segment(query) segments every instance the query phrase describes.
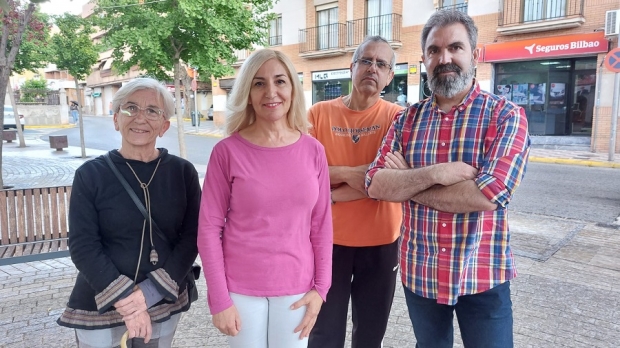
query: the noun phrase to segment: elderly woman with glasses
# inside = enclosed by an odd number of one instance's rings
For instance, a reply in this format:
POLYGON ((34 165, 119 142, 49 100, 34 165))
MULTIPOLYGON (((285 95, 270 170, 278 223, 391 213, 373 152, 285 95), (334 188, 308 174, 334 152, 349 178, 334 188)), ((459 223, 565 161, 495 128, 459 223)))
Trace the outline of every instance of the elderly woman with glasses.
POLYGON ((148 78, 139 78, 128 83, 118 90, 112 101, 114 127, 122 136, 120 148, 83 164, 75 173, 69 211, 69 239, 71 258, 79 272, 65 310, 57 321, 60 325, 76 329, 77 347, 118 347, 125 332, 135 347, 170 347, 181 313, 189 309, 194 288, 190 270, 197 255, 197 224, 201 193, 197 172, 191 163, 155 146, 157 137, 163 136, 170 126, 169 117, 174 114, 174 104, 171 94, 158 81, 148 78))

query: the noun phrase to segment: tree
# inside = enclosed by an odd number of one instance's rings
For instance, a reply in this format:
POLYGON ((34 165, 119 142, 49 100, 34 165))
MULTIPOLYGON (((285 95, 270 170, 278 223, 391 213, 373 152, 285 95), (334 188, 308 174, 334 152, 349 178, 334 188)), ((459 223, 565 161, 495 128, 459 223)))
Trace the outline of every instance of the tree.
MULTIPOLYGON (((44 40, 43 36, 44 32, 45 24, 33 18, 33 14, 36 8, 35 2, 30 2, 25 6, 18 0, 7 0, 5 5, 0 4, 0 17, 2 20, 2 36, 0 39, 0 100, 4 106, 10 76, 15 66, 15 62, 19 52, 24 34, 28 27, 32 40, 44 40)), ((0 131, 4 126, 4 107, 0 113, 0 131)), ((2 156, 0 156, 0 173, 2 172, 2 156)), ((4 188, 2 179, 0 175, 0 187, 4 188)), ((0 155, 2 151, 2 142, 0 142, 0 155)), ((20 136, 20 144, 24 137, 20 136)), ((20 133, 19 127, 17 132, 20 133)))
POLYGON ((47 85, 47 80, 41 78, 36 79, 30 79, 26 81, 20 86, 21 90, 21 96, 20 101, 25 102, 34 102, 41 99, 46 97, 48 92, 47 85))
POLYGON ((66 13, 62 15, 54 17, 59 32, 52 36, 53 57, 52 60, 56 65, 59 70, 67 70, 70 75, 74 77, 78 102, 81 153, 83 158, 86 158, 84 139, 82 112, 83 100, 79 85, 79 80, 83 80, 92 72, 92 66, 98 61, 98 51, 89 36, 95 32, 90 21, 79 16, 66 13))
MULTIPOLYGON (((177 115, 181 114, 180 93, 181 65, 183 61, 197 68, 201 76, 212 76, 216 78, 232 74, 233 70, 228 65, 236 61, 234 50, 250 49, 253 44, 264 44, 269 17, 267 12, 272 5, 273 0, 167 0, 147 2, 143 4, 136 3, 135 0, 99 0, 96 12, 101 18, 100 27, 107 31, 105 39, 114 49, 113 54, 114 61, 113 66, 120 73, 124 73, 134 66, 138 66, 150 75, 162 80, 169 80, 172 74, 174 82, 177 115)), ((177 116, 180 153, 181 157, 186 157, 182 119, 177 116)))

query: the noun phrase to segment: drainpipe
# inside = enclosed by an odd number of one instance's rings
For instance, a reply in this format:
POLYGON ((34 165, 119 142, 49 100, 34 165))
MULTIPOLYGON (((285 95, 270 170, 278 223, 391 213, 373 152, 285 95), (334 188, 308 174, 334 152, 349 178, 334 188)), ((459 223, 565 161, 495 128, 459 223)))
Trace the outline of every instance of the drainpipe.
POLYGON ((600 81, 602 78, 602 70, 606 55, 601 62, 598 68, 596 83, 595 87, 596 91, 595 106, 593 121, 594 123, 593 128, 593 132, 591 144, 591 152, 596 152, 596 140, 598 132, 599 119, 600 99, 600 93, 601 95, 600 86, 600 81))

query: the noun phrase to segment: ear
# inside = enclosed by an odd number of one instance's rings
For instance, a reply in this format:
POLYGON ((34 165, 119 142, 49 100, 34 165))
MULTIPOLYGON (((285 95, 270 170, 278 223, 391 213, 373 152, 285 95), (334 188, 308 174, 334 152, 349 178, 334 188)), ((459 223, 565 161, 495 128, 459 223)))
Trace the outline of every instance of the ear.
POLYGON ((116 131, 119 131, 120 129, 118 123, 118 114, 116 113, 115 112, 113 116, 113 120, 114 126, 116 131))
POLYGON ((158 135, 159 137, 163 137, 163 136, 165 133, 170 127, 170 122, 169 120, 165 120, 164 124, 163 124, 161 129, 158 135))
POLYGON ((480 55, 480 48, 475 48, 473 51, 473 57, 474 65, 477 66, 479 61, 480 55))

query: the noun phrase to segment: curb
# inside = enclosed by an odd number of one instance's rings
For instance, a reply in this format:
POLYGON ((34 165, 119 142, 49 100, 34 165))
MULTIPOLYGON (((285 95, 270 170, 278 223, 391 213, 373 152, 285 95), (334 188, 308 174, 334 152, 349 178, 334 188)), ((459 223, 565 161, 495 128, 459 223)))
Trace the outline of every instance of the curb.
POLYGON ((616 162, 608 162, 588 160, 569 159, 559 158, 552 158, 542 157, 530 156, 528 161, 542 163, 559 164, 576 165, 592 167, 620 168, 620 163, 616 162))
POLYGON ((25 128, 26 129, 40 129, 59 128, 73 128, 77 126, 73 124, 69 124, 67 125, 44 125, 30 126, 26 125, 25 128))

